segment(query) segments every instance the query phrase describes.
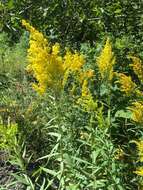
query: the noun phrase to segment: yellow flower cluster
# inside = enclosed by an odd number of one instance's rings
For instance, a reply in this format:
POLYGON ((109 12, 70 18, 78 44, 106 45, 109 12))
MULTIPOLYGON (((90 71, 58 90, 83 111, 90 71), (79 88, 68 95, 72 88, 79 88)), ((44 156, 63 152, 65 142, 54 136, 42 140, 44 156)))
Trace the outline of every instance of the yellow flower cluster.
POLYGON ((91 93, 88 87, 88 81, 85 79, 83 82, 81 90, 81 96, 78 100, 77 103, 81 105, 85 111, 89 112, 94 111, 95 111, 95 110, 97 107, 97 102, 95 102, 91 93))
POLYGON ((80 72, 82 68, 85 63, 85 61, 83 55, 81 55, 77 52, 72 53, 68 50, 67 49, 65 56, 63 58, 63 62, 64 74, 63 81, 62 83, 64 87, 68 79, 70 73, 74 74, 72 75, 78 74, 76 75, 80 75, 80 72))
POLYGON ((117 75, 118 77, 118 81, 116 82, 120 84, 120 90, 126 94, 127 95, 129 95, 135 90, 136 86, 136 85, 132 80, 130 76, 126 76, 126 75, 122 73, 118 73, 117 75))
POLYGON ((143 140, 139 140, 141 141, 133 141, 137 146, 139 159, 140 162, 143 162, 143 140))
POLYGON ((52 49, 52 51, 50 54, 50 48, 48 44, 48 42, 46 38, 44 38, 43 34, 38 31, 34 28, 28 23, 24 20, 23 19, 22 23, 30 33, 30 46, 28 50, 28 59, 30 64, 29 65, 27 69, 32 72, 34 76, 38 82, 38 84, 33 84, 34 89, 40 93, 42 93, 41 94, 45 92, 48 86, 53 86, 51 87, 56 88, 61 86, 59 81, 60 81, 62 74, 63 76, 62 60, 60 56, 58 55, 59 51, 59 45, 57 44, 54 45, 52 49))
MULTIPOLYGON (((143 162, 143 140, 139 140, 141 141, 132 141, 137 145, 139 160, 141 162, 143 162)), ((140 176, 143 176, 143 167, 138 167, 136 171, 133 172, 140 176)))
POLYGON ((79 71, 81 69, 85 62, 84 57, 77 52, 76 51, 73 55, 69 50, 67 50, 66 55, 64 57, 64 69, 66 70, 70 70, 72 72, 79 71))
POLYGON ((88 81, 86 80, 84 80, 82 86, 82 97, 92 96, 91 95, 91 94, 88 87, 88 81))
POLYGON ((132 117, 133 121, 140 123, 143 123, 143 102, 134 102, 130 108, 129 106, 129 110, 131 110, 133 115, 132 117))
POLYGON ((96 101, 95 103, 92 95, 89 89, 88 84, 88 80, 92 78, 94 75, 94 71, 91 69, 87 69, 89 70, 82 71, 80 72, 78 80, 81 86, 81 96, 78 100, 77 103, 81 105, 84 110, 88 112, 94 111, 97 106, 96 101))
POLYGON ((134 173, 140 176, 143 176, 143 167, 139 167, 135 172, 134 170, 134 173))
POLYGON ((138 77, 141 82, 143 83, 143 64, 140 59, 136 57, 130 56, 130 57, 133 61, 134 62, 130 65, 132 66, 135 73, 138 77))
POLYGON ((99 70, 100 73, 103 80, 104 79, 110 81, 112 80, 113 76, 113 67, 115 63, 115 59, 114 55, 112 51, 112 48, 109 38, 108 38, 104 47, 102 51, 100 56, 98 57, 97 62, 97 63, 99 70))
POLYGON ((79 78, 79 82, 81 83, 86 79, 91 79, 94 75, 94 70, 90 69, 89 70, 83 71, 80 73, 79 78))
POLYGON ((24 20, 23 19, 22 24, 30 33, 30 46, 28 52, 28 59, 30 64, 29 65, 27 69, 32 72, 38 83, 39 84, 33 84, 34 89, 40 93, 41 95, 45 92, 48 87, 52 88, 55 92, 59 92, 67 82, 68 78, 70 72, 75 73, 80 70, 85 62, 83 56, 78 54, 77 52, 73 53, 71 53, 68 49, 64 57, 60 57, 60 47, 58 43, 57 43, 51 47, 50 47, 48 42, 46 38, 44 38, 43 34, 38 31, 34 28, 28 23, 24 20))

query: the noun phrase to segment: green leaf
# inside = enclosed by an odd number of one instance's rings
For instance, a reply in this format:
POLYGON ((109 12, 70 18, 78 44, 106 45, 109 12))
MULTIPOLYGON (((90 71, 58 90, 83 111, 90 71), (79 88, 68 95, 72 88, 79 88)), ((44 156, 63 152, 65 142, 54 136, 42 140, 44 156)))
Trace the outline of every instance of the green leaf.
POLYGON ((133 112, 129 111, 120 110, 116 112, 115 115, 116 118, 121 117, 122 118, 131 119, 132 117, 132 113, 133 112))
POLYGON ((104 84, 103 83, 100 87, 100 94, 101 96, 109 94, 110 91, 108 87, 104 84))
POLYGON ((24 184, 28 186, 29 184, 26 179, 22 176, 20 176, 16 174, 12 173, 11 175, 16 179, 16 184, 18 182, 24 184))
POLYGON ((118 14, 122 12, 122 9, 116 9, 114 13, 118 14))
POLYGON ((9 1, 7 5, 9 9, 13 9, 14 8, 14 4, 13 0, 9 0, 9 1))
POLYGON ((59 174, 55 171, 47 168, 41 167, 40 167, 42 170, 49 174, 53 176, 57 176, 55 175, 59 174))

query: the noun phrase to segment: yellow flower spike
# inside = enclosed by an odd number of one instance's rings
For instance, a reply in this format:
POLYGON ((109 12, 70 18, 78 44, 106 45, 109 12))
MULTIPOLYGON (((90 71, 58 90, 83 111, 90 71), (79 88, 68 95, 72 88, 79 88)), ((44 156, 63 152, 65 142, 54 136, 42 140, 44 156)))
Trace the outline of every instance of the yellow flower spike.
POLYGON ((86 71, 86 77, 88 78, 92 78, 94 75, 94 70, 90 69, 86 71))
POLYGON ((49 87, 53 89, 57 92, 61 89, 62 80, 63 74, 64 76, 63 62, 62 58, 59 56, 60 48, 59 44, 57 43, 52 47, 52 51, 50 54, 50 47, 47 40, 43 35, 43 34, 38 31, 31 26, 30 24, 23 20, 22 23, 30 33, 30 46, 28 50, 28 56, 29 64, 26 70, 32 72, 38 83, 39 84, 33 84, 33 88, 40 94, 44 94, 48 87, 49 87))
POLYGON ((81 106, 83 109, 84 110, 88 112, 95 111, 95 110, 97 107, 97 102, 95 102, 91 93, 88 87, 88 81, 86 80, 84 80, 82 86, 81 93, 81 97, 78 99, 77 104, 81 105, 81 106))
POLYGON ((33 83, 32 86, 35 91, 36 91, 41 95, 45 93, 46 89, 46 85, 43 85, 39 86, 33 83))
POLYGON ((133 63, 129 65, 133 68, 134 73, 138 76, 138 77, 142 84, 143 82, 143 65, 142 61, 138 58, 133 56, 129 56, 129 58, 131 58, 133 62, 133 63))
POLYGON ((64 57, 64 70, 68 70, 72 72, 75 72, 80 71, 80 70, 83 66, 85 63, 85 61, 83 55, 80 55, 80 54, 76 52, 72 54, 68 49, 64 57))
POLYGON ((77 53, 73 54, 73 58, 71 66, 71 71, 79 71, 85 63, 84 57, 76 52, 77 53))
POLYGON ((112 51, 112 47, 109 39, 108 37, 105 45, 100 55, 97 59, 97 64, 99 69, 100 75, 101 73, 101 78, 106 80, 111 81, 113 77, 113 68, 115 63, 115 59, 114 55, 112 51))
POLYGON ((140 176, 143 176, 143 167, 139 167, 135 172, 134 170, 134 173, 140 176))
POLYGON ((58 43, 54 43, 56 44, 52 47, 52 54, 54 55, 58 55, 60 51, 60 45, 58 43))
POLYGON ((131 110, 132 113, 132 117, 133 121, 143 124, 143 102, 136 102, 132 103, 132 106, 131 106, 127 109, 131 110))
POLYGON ((141 140, 139 141, 134 141, 137 146, 139 159, 140 162, 143 162, 143 141, 141 140))
POLYGON ((133 93, 136 87, 136 85, 132 80, 130 76, 126 76, 126 75, 122 73, 118 73, 118 78, 119 78, 117 82, 115 82, 120 84, 120 90, 126 94, 127 95, 131 95, 132 91, 133 93))
POLYGON ((88 86, 88 84, 87 80, 84 80, 82 86, 82 97, 86 97, 86 96, 90 95, 90 94, 89 90, 87 86, 88 86))
POLYGON ((22 26, 25 26, 27 30, 32 31, 30 30, 34 30, 34 28, 27 22, 25 22, 27 21, 23 19, 22 22, 22 26))
POLYGON ((89 70, 83 71, 82 70, 79 76, 79 80, 81 84, 83 82, 83 80, 92 78, 94 75, 94 70, 90 69, 89 70))
MULTIPOLYGON (((22 23, 30 33, 30 43, 29 41, 30 46, 28 50, 28 56, 29 64, 27 68, 27 71, 32 73, 36 80, 37 80, 37 84, 33 84, 33 87, 38 93, 43 94, 47 89, 48 88, 52 88, 52 90, 54 90, 56 96, 57 96, 57 92, 59 93, 64 87, 67 82, 69 76, 71 73, 73 78, 77 81, 81 72, 82 68, 85 63, 84 57, 77 52, 71 53, 68 49, 66 52, 65 56, 62 57, 58 54, 60 54, 60 45, 56 42, 51 48, 49 45, 48 41, 44 36, 44 35, 37 30, 24 20, 23 19, 22 23)), ((91 71, 87 72, 88 77, 91 77, 92 73, 91 71)))
POLYGON ((64 73, 63 80, 62 84, 63 86, 64 87, 67 81, 69 76, 71 73, 75 76, 77 75, 79 76, 81 72, 82 68, 85 63, 85 61, 83 55, 80 55, 80 54, 76 52, 72 54, 69 50, 67 50, 65 55, 63 59, 64 59, 63 64, 64 73))

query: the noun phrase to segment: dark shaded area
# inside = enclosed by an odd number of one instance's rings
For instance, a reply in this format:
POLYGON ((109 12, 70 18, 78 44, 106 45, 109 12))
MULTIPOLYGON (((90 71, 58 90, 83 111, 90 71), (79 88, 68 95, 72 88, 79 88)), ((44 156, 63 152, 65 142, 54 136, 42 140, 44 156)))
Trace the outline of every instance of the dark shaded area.
POLYGON ((9 0, 7 1, 2 1, 0 5, 0 10, 1 20, 0 22, 1 30, 8 32, 11 36, 13 40, 18 39, 23 31, 21 25, 21 19, 25 19, 31 22, 31 24, 49 36, 51 40, 55 41, 59 41, 62 43, 74 44, 78 45, 82 42, 90 42, 91 44, 104 36, 108 34, 112 35, 114 37, 120 37, 125 35, 132 36, 136 43, 140 44, 142 40, 142 31, 143 27, 142 16, 143 4, 141 0, 134 0, 130 1, 126 0, 91 0, 93 1, 87 0, 44 0, 40 1, 28 0, 9 0))

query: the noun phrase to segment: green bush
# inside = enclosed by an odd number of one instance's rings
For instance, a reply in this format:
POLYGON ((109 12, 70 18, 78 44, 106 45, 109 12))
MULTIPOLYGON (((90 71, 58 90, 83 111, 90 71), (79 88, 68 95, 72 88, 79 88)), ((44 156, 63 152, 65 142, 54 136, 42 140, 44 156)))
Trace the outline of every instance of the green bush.
POLYGON ((109 0, 105 1, 99 0, 92 0, 94 1, 86 0, 78 1, 72 0, 60 1, 56 0, 52 1, 45 0, 39 1, 27 0, 29 1, 19 1, 9 0, 7 1, 2 1, 0 10, 2 15, 1 25, 2 31, 6 31, 15 38, 20 37, 19 33, 21 26, 21 19, 26 19, 30 21, 37 28, 42 31, 54 41, 59 41, 62 43, 75 44, 80 45, 80 42, 86 42, 88 41, 92 43, 95 42, 105 35, 110 34, 115 37, 119 37, 127 35, 133 38, 134 42, 139 46, 142 41, 142 30, 143 26, 142 21, 142 5, 140 0, 135 0, 131 1, 125 0, 109 0))

